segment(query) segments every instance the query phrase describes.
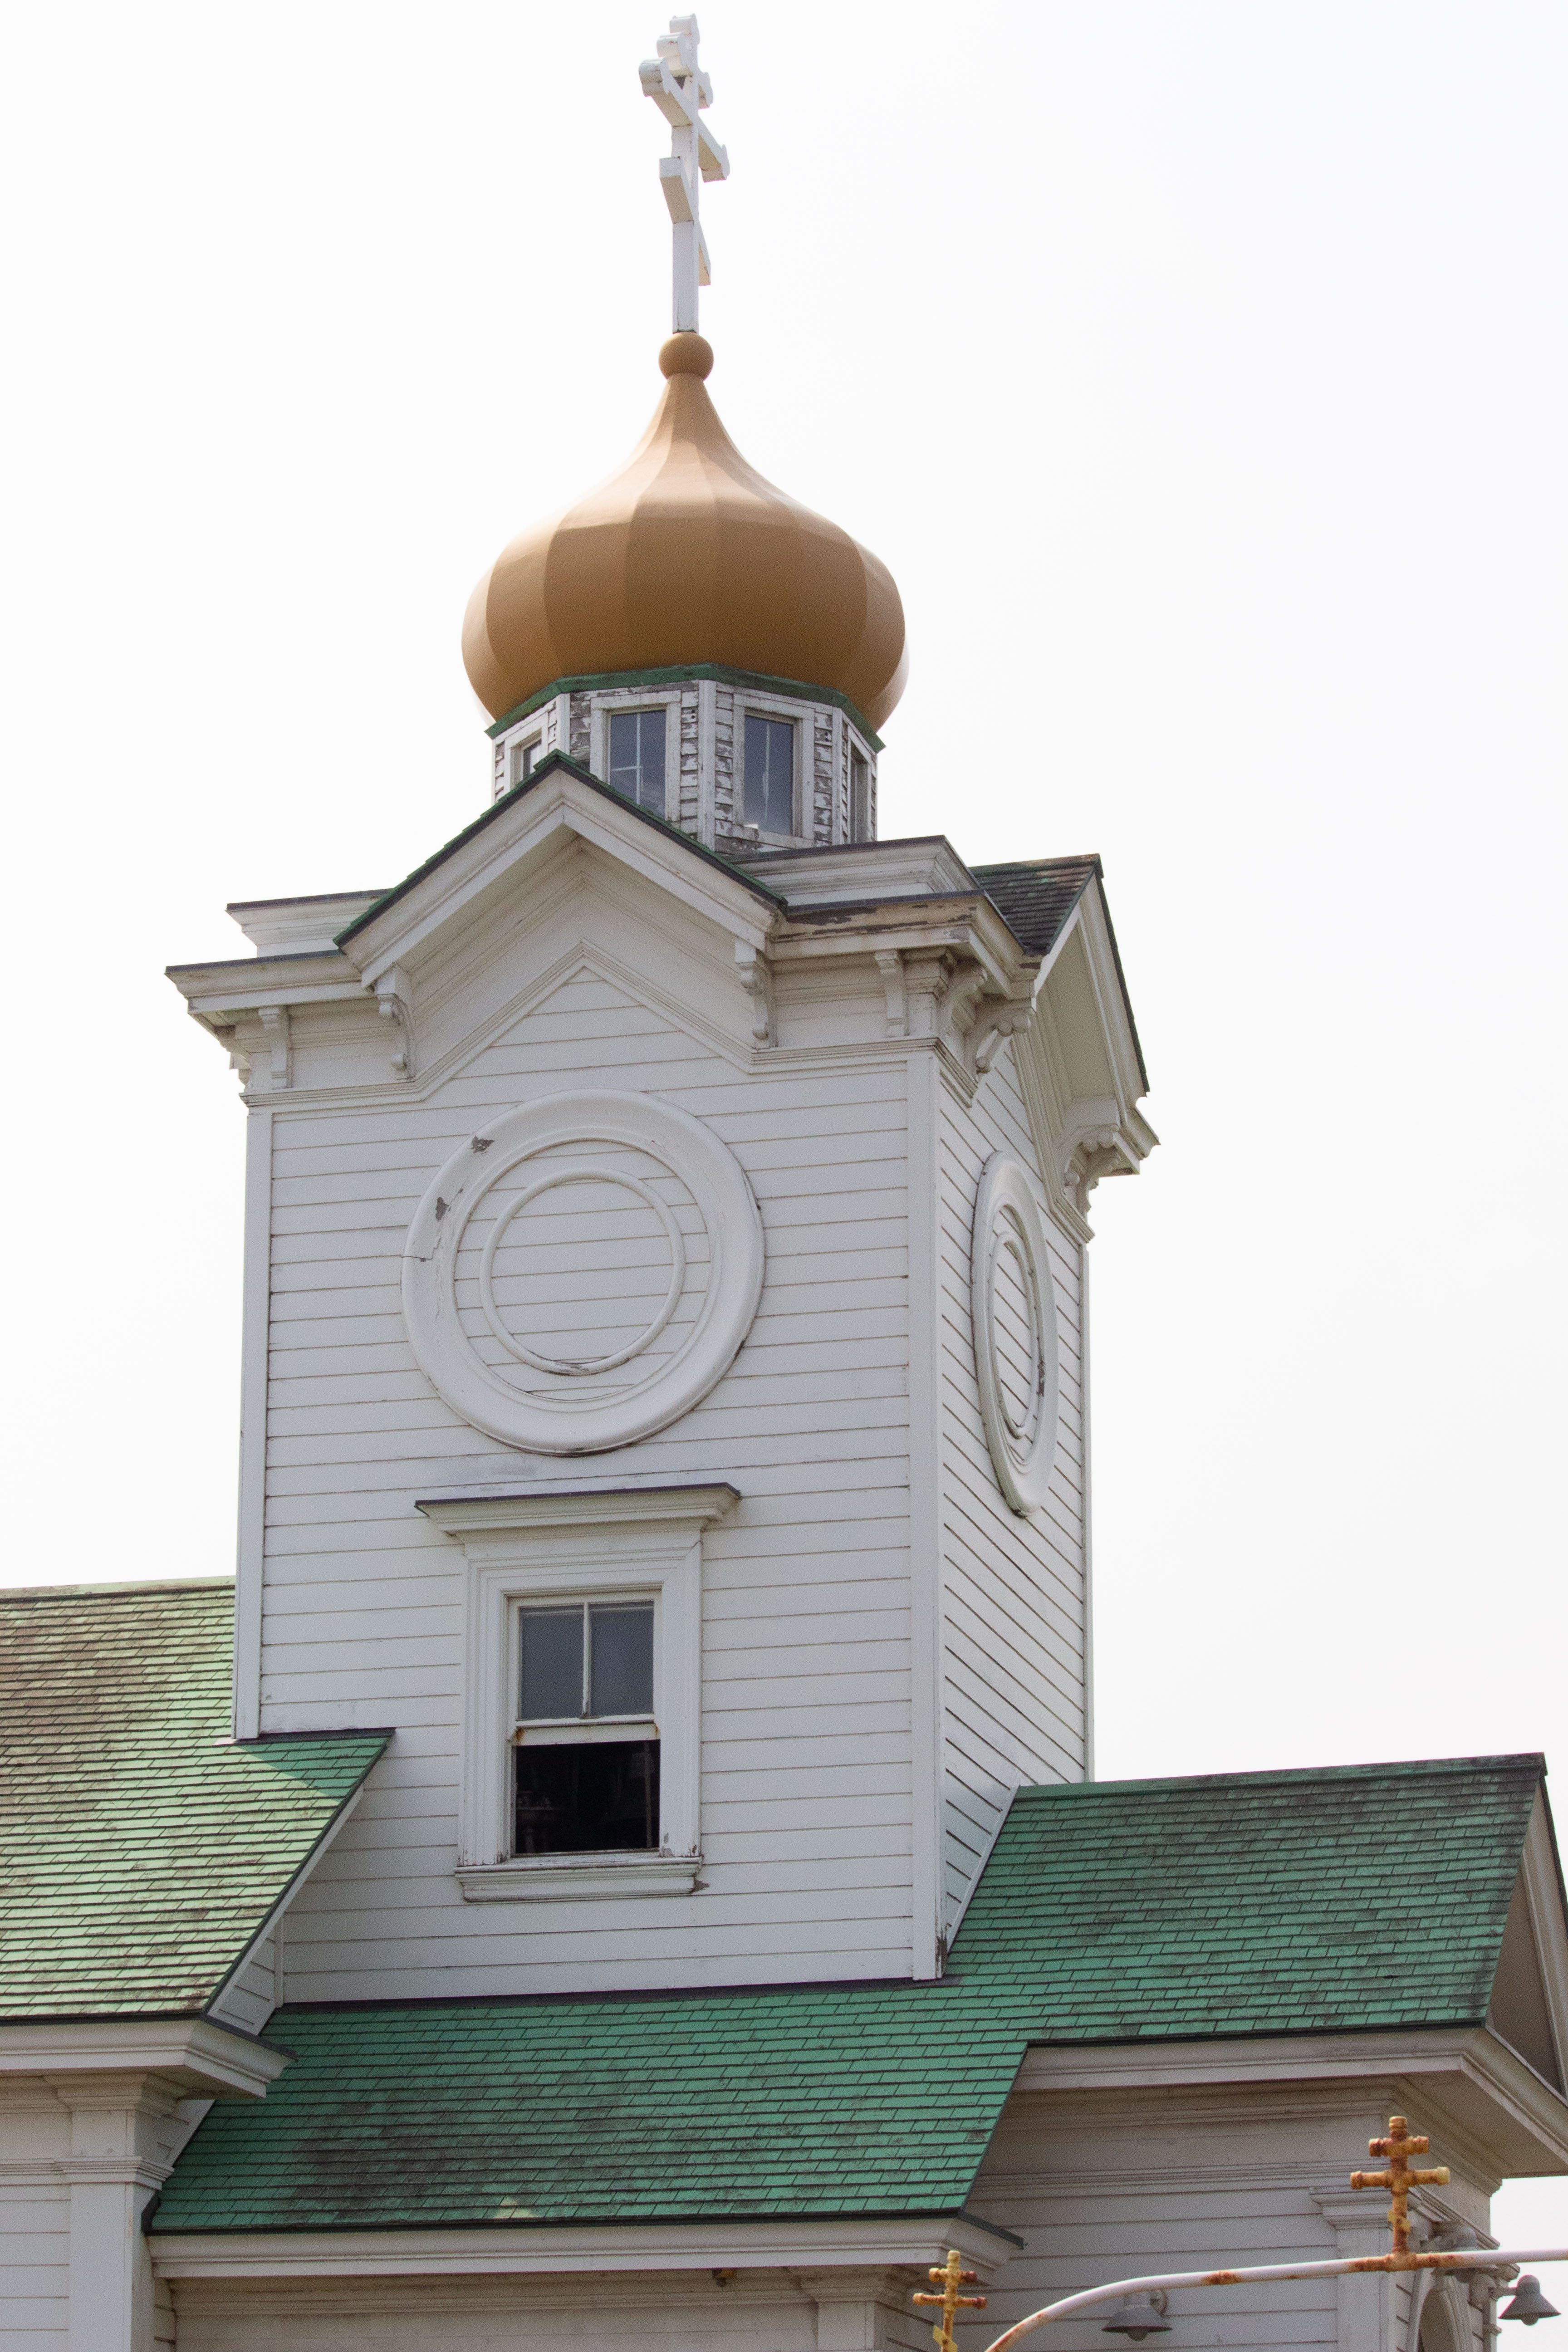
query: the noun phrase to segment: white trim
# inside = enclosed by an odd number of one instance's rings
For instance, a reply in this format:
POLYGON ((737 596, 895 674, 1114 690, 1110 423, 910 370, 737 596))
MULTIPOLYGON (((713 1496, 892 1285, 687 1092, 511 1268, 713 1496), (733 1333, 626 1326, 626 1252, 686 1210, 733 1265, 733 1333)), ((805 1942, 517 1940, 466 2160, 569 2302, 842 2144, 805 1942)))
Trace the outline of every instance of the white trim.
POLYGON ((607 715, 661 709, 665 712, 665 806, 661 814, 669 824, 679 824, 681 688, 623 688, 593 691, 590 700, 590 772, 611 789, 607 751, 607 715))
POLYGON ((237 1739, 255 1738, 260 1731, 262 1629, 265 1565, 266 1439, 268 1370, 270 1272, 270 1226, 273 1112, 256 1106, 247 1111, 244 1204, 241 1404, 238 1473, 233 1685, 233 1730, 237 1739))
POLYGON ((1543 1790, 1538 1787, 1524 1843, 1521 1873, 1548 2013, 1549 2025, 1561 2080, 1568 2085, 1568 1922, 1564 1918, 1562 1891, 1543 1790))
POLYGON ((697 685, 698 705, 696 838, 709 849, 714 848, 716 827, 717 721, 718 688, 715 680, 700 678, 697 685))
POLYGON ((647 1592, 655 1600, 655 1703, 660 1739, 660 1853, 649 1861, 678 1860, 693 1881, 700 1863, 701 1530, 731 1509, 739 1496, 728 1484, 634 1492, 560 1491, 506 1497, 426 1500, 416 1507, 462 1546, 466 1558, 464 1699, 458 1836, 458 1883, 469 1899, 563 1899, 569 1891, 615 1894, 669 1892, 669 1875, 633 1864, 625 1854, 566 1864, 551 1857, 542 1872, 510 1855, 506 1763, 517 1717, 512 1705, 515 1602, 598 1592, 647 1592), (485 1872, 482 1893, 469 1876, 485 1872))
POLYGON ((177 2078, 181 2095, 246 2095, 259 2097, 284 2069, 291 2053, 203 2016, 171 2019, 8 2020, 0 2025, 0 2076, 45 2074, 53 2078, 84 2073, 99 2076, 123 2070, 142 2077, 151 2073, 177 2078))
POLYGON ((1089 1256, 1087 1241, 1080 1238, 1078 1246, 1079 1272, 1079 1363, 1082 1495, 1083 1690, 1084 1724, 1082 1779, 1091 1783, 1096 1776, 1095 1729, 1093 1546, 1092 1536, 1092 1416, 1089 1256))
POLYGON ((946 1734, 943 1700, 944 1536, 940 1495, 942 1471, 940 1254, 936 1205, 942 1110, 934 1057, 911 1055, 907 1062, 907 1199, 909 1220, 909 1421, 910 1567, 911 1617, 910 1726, 911 1848, 911 1974, 919 1980, 941 1974, 944 1906, 942 1772, 946 1734))
POLYGON ((434 2274, 668 2271, 887 2264, 925 2266, 942 2260, 952 2244, 988 2275, 1017 2250, 1012 2235, 958 2213, 939 2218, 773 2222, 759 2221, 377 2231, 153 2235, 151 2243, 155 2273, 168 2278, 267 2278, 434 2274))
POLYGON ((519 1449, 552 1454, 582 1454, 623 1446, 669 1424, 705 1397, 727 1370, 754 1321, 764 1277, 764 1240, 760 1213, 742 1165, 714 1131, 683 1109, 652 1096, 589 1088, 539 1098, 492 1121, 450 1156, 431 1182, 410 1224, 402 1258, 402 1302, 405 1327, 419 1366, 443 1401, 474 1427, 519 1449), (456 1297, 458 1258, 468 1223, 493 1192, 540 1156, 588 1141, 646 1153, 683 1183, 703 1222, 709 1252, 706 1289, 672 1353, 655 1357, 647 1370, 610 1375, 600 1391, 572 1380, 552 1390, 523 1388, 484 1361, 463 1327, 456 1297))
POLYGON ((688 1894, 698 1890, 700 1855, 629 1854, 617 1853, 611 1857, 593 1853, 568 1857, 520 1857, 504 1864, 458 1869, 458 1882, 466 1900, 574 1900, 616 1899, 654 1894, 688 1894))
POLYGON ((1010 1507, 1021 1515, 1046 1503, 1056 1457, 1060 1410, 1058 1348, 1054 1280, 1043 1214, 1032 1176, 1022 1161, 998 1151, 987 1161, 979 1184, 972 1227, 971 1268, 973 1333, 982 1420, 997 1482, 1010 1507), (1008 1415, 998 1360, 994 1279, 1004 1219, 1008 1219, 1026 1255, 1024 1269, 1031 1291, 1036 1398, 1032 1426, 1016 1427, 1008 1415))

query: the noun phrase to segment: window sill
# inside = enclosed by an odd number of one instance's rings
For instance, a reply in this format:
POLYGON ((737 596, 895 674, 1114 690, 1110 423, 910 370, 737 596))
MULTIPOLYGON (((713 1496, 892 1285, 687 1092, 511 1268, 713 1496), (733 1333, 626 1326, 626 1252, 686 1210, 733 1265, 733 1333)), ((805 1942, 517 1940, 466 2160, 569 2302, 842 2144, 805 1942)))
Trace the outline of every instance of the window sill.
POLYGON ((634 1895, 683 1894, 697 1890, 701 1864, 700 1855, 678 1857, 664 1853, 630 1853, 620 1855, 590 1854, 580 1856, 528 1858, 501 1864, 458 1867, 456 1875, 465 1901, 509 1900, 560 1901, 622 1898, 634 1895))

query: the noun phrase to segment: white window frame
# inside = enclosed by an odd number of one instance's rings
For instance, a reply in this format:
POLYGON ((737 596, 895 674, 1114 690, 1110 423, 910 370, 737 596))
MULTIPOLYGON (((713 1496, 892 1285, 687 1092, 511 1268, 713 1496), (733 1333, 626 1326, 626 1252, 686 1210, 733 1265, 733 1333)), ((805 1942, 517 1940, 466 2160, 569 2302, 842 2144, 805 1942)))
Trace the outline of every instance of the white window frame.
POLYGON ((521 771, 523 754, 531 749, 535 752, 536 761, 543 756, 543 724, 536 730, 510 740, 507 751, 507 789, 513 789, 524 780, 521 771))
POLYGON ((613 713, 664 710, 666 721, 664 819, 676 825, 679 819, 681 725, 680 690, 640 690, 630 688, 608 690, 594 696, 590 712, 590 772, 604 783, 609 784, 608 717, 613 713))
POLYGON ((749 715, 788 721, 794 730, 794 834, 783 835, 757 830, 754 836, 760 846, 798 847, 810 845, 809 826, 812 794, 807 785, 815 777, 815 712, 810 705, 785 698, 737 689, 734 697, 731 749, 732 826, 736 835, 747 835, 752 830, 745 818, 745 718, 749 715))
POLYGON ((700 1868, 701 1534, 739 1499, 728 1483, 607 1491, 549 1489, 504 1496, 448 1496, 422 1501, 416 1507, 462 1547, 465 1557, 465 1641, 458 1882, 466 1899, 564 1900, 696 1892, 700 1868), (518 1857, 511 1853, 511 1748, 518 1724, 519 1605, 598 1598, 652 1599, 655 1606, 655 1708, 660 1745, 660 1843, 657 1853, 518 1857))

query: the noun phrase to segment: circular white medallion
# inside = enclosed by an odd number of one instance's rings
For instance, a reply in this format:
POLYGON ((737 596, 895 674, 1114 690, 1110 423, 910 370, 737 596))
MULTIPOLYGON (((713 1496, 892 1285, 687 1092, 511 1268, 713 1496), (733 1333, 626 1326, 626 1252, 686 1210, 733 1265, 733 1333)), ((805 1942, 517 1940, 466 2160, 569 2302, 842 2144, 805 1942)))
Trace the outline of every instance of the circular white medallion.
POLYGON ((645 1096, 585 1089, 542 1098, 490 1122, 448 1159, 412 1220, 403 1258, 403 1313, 416 1359, 439 1394, 471 1424, 520 1449, 574 1454, 626 1444, 666 1425, 700 1401, 729 1366, 755 1318, 765 1256, 761 1222, 745 1173, 720 1139, 689 1114, 645 1096))
POLYGON ((1021 1161, 997 1152, 982 1171, 972 1236, 972 1297, 974 1342, 982 1418, 998 1483, 1011 1507, 1021 1512, 1044 1503, 1055 1459, 1058 1418, 1058 1364, 1055 1307, 1045 1223, 1033 1181, 1021 1161))

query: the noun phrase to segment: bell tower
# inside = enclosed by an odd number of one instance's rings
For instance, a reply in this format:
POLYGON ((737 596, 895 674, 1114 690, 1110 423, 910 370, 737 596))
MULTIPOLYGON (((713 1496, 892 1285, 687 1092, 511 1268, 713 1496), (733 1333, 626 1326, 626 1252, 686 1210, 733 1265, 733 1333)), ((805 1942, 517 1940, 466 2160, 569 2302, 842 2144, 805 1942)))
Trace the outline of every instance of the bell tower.
POLYGON ((878 838, 878 760, 905 675, 903 609, 884 564, 757 474, 730 442, 706 389, 713 356, 694 320, 698 181, 728 163, 707 135, 691 19, 642 73, 676 131, 661 178, 675 222, 677 318, 653 423, 625 468, 563 514, 513 539, 470 599, 462 647, 495 747, 491 798, 470 824, 394 888, 235 908, 257 954, 172 975, 240 1070, 248 1121, 246 1370, 236 1664, 237 1730, 393 1729, 365 1801, 290 1907, 277 1965, 287 1999, 308 2001, 934 1975, 1016 1788, 1082 1778, 1090 1767, 1085 1205, 1100 1176, 1134 1171, 1154 1139, 1137 1108, 1145 1082, 1096 859, 1060 856, 973 869, 946 840, 878 838))

